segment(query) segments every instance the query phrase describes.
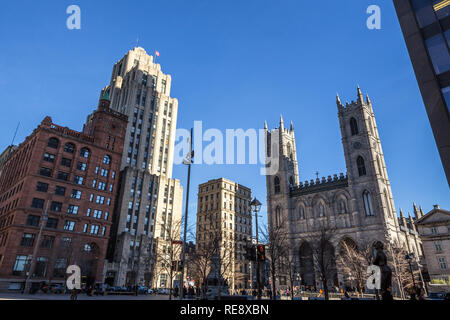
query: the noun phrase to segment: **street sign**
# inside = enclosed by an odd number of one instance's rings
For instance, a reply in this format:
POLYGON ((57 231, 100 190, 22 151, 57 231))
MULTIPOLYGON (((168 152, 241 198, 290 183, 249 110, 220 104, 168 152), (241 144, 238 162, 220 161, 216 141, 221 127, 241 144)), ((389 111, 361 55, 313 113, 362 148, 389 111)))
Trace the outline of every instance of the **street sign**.
POLYGON ((172 244, 181 244, 179 245, 183 244, 183 241, 178 240, 174 240, 173 239, 172 244))

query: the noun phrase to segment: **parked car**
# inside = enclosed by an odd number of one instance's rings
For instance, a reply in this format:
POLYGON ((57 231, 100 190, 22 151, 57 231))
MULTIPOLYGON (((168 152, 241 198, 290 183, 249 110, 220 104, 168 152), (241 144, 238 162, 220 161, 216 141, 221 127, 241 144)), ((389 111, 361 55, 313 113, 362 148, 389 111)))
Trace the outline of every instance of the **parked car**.
POLYGON ((153 294, 153 289, 149 288, 147 292, 149 294, 153 294))
POLYGON ((447 292, 433 292, 428 294, 428 300, 445 300, 447 292))

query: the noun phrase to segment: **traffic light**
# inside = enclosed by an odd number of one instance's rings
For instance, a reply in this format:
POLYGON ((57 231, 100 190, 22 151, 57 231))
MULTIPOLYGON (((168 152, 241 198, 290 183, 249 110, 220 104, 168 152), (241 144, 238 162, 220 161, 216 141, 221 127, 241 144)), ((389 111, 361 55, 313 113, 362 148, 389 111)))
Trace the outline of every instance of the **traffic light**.
POLYGON ((257 245, 257 260, 260 261, 265 261, 265 246, 263 245, 257 245))

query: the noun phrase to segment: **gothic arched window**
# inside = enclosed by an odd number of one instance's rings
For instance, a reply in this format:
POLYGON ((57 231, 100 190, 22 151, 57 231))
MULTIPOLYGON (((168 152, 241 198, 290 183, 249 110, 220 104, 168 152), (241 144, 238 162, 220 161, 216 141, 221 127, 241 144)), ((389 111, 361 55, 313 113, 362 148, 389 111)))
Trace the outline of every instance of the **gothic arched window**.
POLYGON ((372 203, 371 196, 369 191, 365 190, 363 193, 363 198, 364 208, 366 216, 374 216, 374 213, 372 203))
POLYGON ((357 159, 357 165, 359 176, 363 176, 366 175, 366 169, 364 160, 360 155, 357 159))
POLYGON ((277 194, 281 192, 280 181, 279 177, 275 176, 274 181, 274 190, 275 194, 277 194))
POLYGON ((354 136, 352 135, 357 135, 359 133, 358 126, 356 119, 352 117, 350 120, 351 135, 354 136))
POLYGON ((278 206, 275 211, 275 222, 276 226, 280 226, 281 224, 281 208, 278 206))

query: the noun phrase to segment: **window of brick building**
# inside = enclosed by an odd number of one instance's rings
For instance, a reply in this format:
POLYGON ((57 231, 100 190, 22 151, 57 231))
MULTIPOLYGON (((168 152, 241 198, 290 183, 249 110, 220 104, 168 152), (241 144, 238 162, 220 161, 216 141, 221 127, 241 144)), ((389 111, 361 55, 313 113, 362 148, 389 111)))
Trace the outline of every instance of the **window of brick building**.
POLYGON ((55 155, 47 153, 44 153, 43 160, 49 162, 53 163, 55 158, 55 155))
POLYGON ((61 164, 62 166, 71 167, 72 160, 71 159, 63 158, 61 160, 61 164))
POLYGON ((41 243, 41 247, 43 248, 47 248, 49 249, 53 247, 53 245, 55 238, 54 236, 44 235, 41 243))
POLYGON ((55 189, 55 195, 59 195, 64 196, 65 194, 66 188, 61 186, 56 186, 55 189))
POLYGON ((72 143, 66 143, 65 148, 64 146, 64 151, 68 153, 74 153, 75 149, 75 145, 72 143))
POLYGON ((65 172, 60 172, 62 171, 58 172, 58 174, 57 179, 67 181, 69 176, 69 174, 65 172))
POLYGON ((36 187, 36 191, 45 192, 49 191, 48 190, 48 186, 50 186, 46 183, 40 182, 38 182, 36 187))
POLYGON ((25 246, 32 247, 34 243, 35 235, 36 234, 24 233, 22 237, 20 245, 23 246, 25 246))
POLYGON ((56 218, 48 218, 46 226, 46 228, 55 229, 57 229, 58 221, 58 219, 56 218))
POLYGON ((52 170, 48 168, 43 167, 41 168, 40 169, 40 175, 50 177, 52 174, 52 170))
POLYGON ((48 147, 54 148, 54 149, 58 148, 59 142, 59 140, 55 138, 50 138, 48 141, 48 147))
POLYGON ((62 207, 62 203, 58 202, 52 202, 50 206, 50 210, 56 212, 61 212, 62 207))
POLYGON ((32 202, 31 207, 34 208, 42 209, 44 205, 44 199, 34 198, 33 198, 32 202))
POLYGON ((28 215, 26 223, 26 225, 31 226, 37 226, 39 225, 40 217, 38 216, 32 215, 28 215))

